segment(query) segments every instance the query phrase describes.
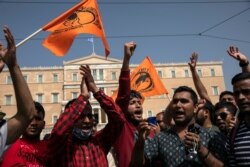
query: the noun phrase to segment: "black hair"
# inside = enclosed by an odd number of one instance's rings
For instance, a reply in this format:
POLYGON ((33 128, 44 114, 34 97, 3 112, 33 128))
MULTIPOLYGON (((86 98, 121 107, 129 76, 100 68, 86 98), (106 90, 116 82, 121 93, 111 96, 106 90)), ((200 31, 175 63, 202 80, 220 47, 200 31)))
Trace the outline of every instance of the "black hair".
POLYGON ((184 92, 189 92, 191 94, 191 98, 194 104, 197 104, 198 102, 198 97, 194 90, 192 88, 185 86, 179 86, 174 92, 174 93, 173 97, 176 93, 182 92, 186 91, 184 92))
POLYGON ((76 98, 73 99, 70 100, 70 102, 69 100, 65 106, 65 110, 67 107, 68 109, 70 105, 75 101, 76 101, 76 98))
MULTIPOLYGON (((89 112, 92 114, 92 107, 89 101, 87 101, 86 107, 85 107, 83 112, 81 113, 83 114, 89 112)), ((73 99, 69 101, 68 102, 65 106, 65 109, 64 110, 68 108, 69 108, 70 105, 78 99, 76 98, 73 99)))
POLYGON ((237 111, 237 107, 233 104, 231 102, 227 102, 224 101, 220 102, 219 102, 215 104, 214 112, 215 110, 215 112, 220 109, 223 108, 227 108, 228 111, 234 115, 235 115, 236 111, 237 111))
POLYGON ((214 124, 216 123, 216 121, 215 117, 216 119, 215 115, 216 117, 215 112, 214 105, 208 100, 206 100, 205 105, 202 107, 208 110, 209 112, 211 122, 214 124))
POLYGON ((206 100, 204 107, 205 108, 208 110, 210 111, 208 112, 213 112, 214 110, 214 106, 210 101, 206 100))
POLYGON ((219 101, 221 101, 222 97, 225 95, 229 95, 234 96, 233 93, 234 92, 228 91, 224 91, 220 93, 219 97, 219 101))
POLYGON ((135 90, 131 90, 130 93, 130 100, 134 98, 144 99, 143 98, 141 94, 139 94, 141 93, 135 90))
POLYGON ((34 104, 37 111, 42 113, 43 115, 44 118, 45 116, 45 111, 43 107, 39 102, 35 101, 34 100, 34 104))
POLYGON ((233 86, 236 82, 247 79, 250 79, 250 72, 241 72, 243 73, 239 73, 235 75, 232 79, 231 83, 233 86))

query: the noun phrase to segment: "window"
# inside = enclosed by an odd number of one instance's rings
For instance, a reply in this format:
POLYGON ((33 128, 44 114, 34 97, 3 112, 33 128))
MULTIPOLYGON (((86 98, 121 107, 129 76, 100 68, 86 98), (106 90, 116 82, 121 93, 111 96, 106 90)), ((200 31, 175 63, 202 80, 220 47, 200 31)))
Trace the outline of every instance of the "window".
POLYGON ((7 76, 7 84, 12 84, 12 80, 11 76, 7 76))
POLYGON ((157 71, 159 77, 162 78, 163 78, 163 74, 162 71, 157 71))
POLYGON ((171 76, 172 78, 176 78, 176 75, 175 70, 171 70, 171 76))
POLYGON ((93 69, 92 72, 94 80, 97 80, 97 70, 95 69, 93 69))
POLYGON ((184 71, 185 75, 185 77, 189 77, 189 72, 186 68, 184 71))
POLYGON ((58 119, 58 115, 53 115, 52 118, 52 123, 55 124, 56 123, 58 119))
POLYGON ((209 71, 211 72, 211 76, 213 76, 214 78, 215 74, 215 70, 213 68, 209 71))
POLYGON ((94 108, 93 111, 94 113, 93 114, 97 122, 98 125, 99 121, 99 109, 98 108, 94 108))
POLYGON ((111 72, 112 76, 111 74, 112 80, 117 80, 116 73, 117 72, 111 72))
POLYGON ((152 117, 152 111, 150 109, 148 112, 148 117, 152 117))
POLYGON ((52 93, 52 103, 58 103, 59 99, 58 101, 59 97, 59 93, 52 93))
POLYGON ((94 97, 92 92, 89 92, 89 99, 93 99, 94 97))
POLYGON ((104 76, 103 69, 99 69, 99 80, 103 81, 104 80, 104 76))
POLYGON ((77 73, 72 73, 72 81, 77 81, 77 73))
POLYGON ((43 75, 41 74, 40 73, 37 77, 37 79, 38 83, 42 83, 43 81, 43 75))
POLYGON ((199 69, 197 71, 199 77, 202 77, 202 71, 203 70, 199 69))
POLYGON ((103 81, 104 79, 104 70, 102 69, 96 70, 98 69, 94 69, 93 68, 92 73, 94 80, 99 80, 103 81))
POLYGON ((78 97, 78 92, 72 92, 72 99, 73 99, 78 97))
POLYGON ((27 75, 23 75, 25 81, 27 82, 28 80, 28 76, 27 75))
POLYGON ((53 82, 58 82, 58 74, 53 74, 53 82))
POLYGON ((12 103, 12 95, 5 95, 5 104, 7 105, 11 105, 12 103))
POLYGON ((40 93, 38 94, 37 95, 37 102, 42 103, 43 103, 43 95, 44 94, 40 93))
POLYGON ((212 86, 213 95, 219 95, 218 86, 212 86))

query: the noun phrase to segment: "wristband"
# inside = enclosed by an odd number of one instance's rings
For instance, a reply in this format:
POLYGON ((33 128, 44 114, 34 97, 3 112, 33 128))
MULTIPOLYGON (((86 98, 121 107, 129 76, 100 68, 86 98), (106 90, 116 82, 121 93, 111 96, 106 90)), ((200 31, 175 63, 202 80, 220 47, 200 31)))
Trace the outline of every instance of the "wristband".
POLYGON ((244 67, 249 65, 249 61, 245 62, 241 62, 240 60, 239 65, 240 67, 244 67))
POLYGON ((206 160, 208 157, 210 153, 210 151, 208 150, 205 156, 201 157, 203 159, 201 160, 206 160))

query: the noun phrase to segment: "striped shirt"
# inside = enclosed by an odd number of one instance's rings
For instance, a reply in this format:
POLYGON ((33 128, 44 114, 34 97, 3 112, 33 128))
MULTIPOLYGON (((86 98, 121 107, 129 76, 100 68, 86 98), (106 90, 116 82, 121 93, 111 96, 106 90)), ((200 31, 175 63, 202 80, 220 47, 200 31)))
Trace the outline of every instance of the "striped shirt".
POLYGON ((230 149, 230 147, 231 139, 228 139, 227 142, 228 162, 228 166, 232 167, 236 166, 239 167, 243 167, 250 166, 250 129, 247 125, 245 121, 241 121, 239 124, 234 140, 232 149, 230 149))

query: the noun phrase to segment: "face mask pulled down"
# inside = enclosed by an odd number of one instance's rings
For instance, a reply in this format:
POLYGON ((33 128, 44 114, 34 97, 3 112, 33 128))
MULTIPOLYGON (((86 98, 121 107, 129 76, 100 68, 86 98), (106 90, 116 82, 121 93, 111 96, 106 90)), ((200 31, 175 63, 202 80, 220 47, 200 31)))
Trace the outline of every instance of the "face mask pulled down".
POLYGON ((74 128, 72 132, 72 133, 76 138, 80 140, 85 141, 92 135, 93 131, 93 129, 89 129, 88 131, 84 132, 82 129, 78 128, 74 128))

